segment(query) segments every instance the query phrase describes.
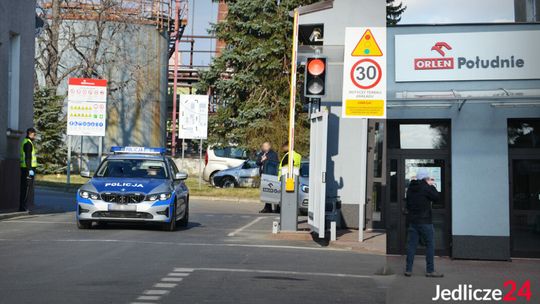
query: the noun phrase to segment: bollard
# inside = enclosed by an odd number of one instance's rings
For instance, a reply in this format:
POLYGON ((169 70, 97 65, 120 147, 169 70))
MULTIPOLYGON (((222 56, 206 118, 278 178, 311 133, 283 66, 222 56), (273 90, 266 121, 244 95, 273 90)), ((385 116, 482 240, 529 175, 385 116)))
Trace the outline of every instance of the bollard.
POLYGON ((272 232, 273 234, 277 234, 279 231, 279 222, 277 221, 273 221, 272 232))

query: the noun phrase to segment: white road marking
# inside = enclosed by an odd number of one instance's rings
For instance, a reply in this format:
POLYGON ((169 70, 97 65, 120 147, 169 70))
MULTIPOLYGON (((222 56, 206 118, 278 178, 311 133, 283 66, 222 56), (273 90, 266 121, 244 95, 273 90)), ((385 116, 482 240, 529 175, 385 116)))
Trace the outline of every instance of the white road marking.
POLYGON ((358 278, 363 279, 367 278, 371 278, 374 276, 366 275, 362 275, 339 273, 332 273, 310 272, 287 271, 275 270, 246 269, 224 268, 195 268, 196 271, 224 272, 250 273, 269 274, 289 275, 308 276, 320 276, 329 277, 352 278, 358 278))
POLYGON ((4 223, 27 223, 46 224, 75 224, 75 222, 69 221, 42 221, 24 220, 5 220, 4 223))
POLYGON ((99 243, 115 243, 136 244, 157 245, 194 246, 217 247, 234 247, 257 248, 286 249, 296 250, 327 251, 352 252, 352 249, 342 248, 330 248, 317 245, 313 245, 314 247, 293 246, 281 245, 262 245, 250 244, 228 243, 184 243, 156 241, 141 241, 131 240, 109 239, 55 239, 51 240, 37 239, 11 239, 1 238, 0 242, 18 242, 22 243, 35 242, 45 242, 49 243, 53 242, 57 242, 76 243, 74 242, 88 243, 92 242, 99 243))
POLYGON ((152 287, 157 288, 173 288, 177 286, 177 284, 173 283, 157 283, 152 287))
POLYGON ((245 225, 239 228, 228 234, 229 237, 235 236, 236 234, 253 225, 259 221, 265 218, 266 217, 257 217, 252 221, 245 225))
POLYGON ((172 271, 177 272, 193 272, 194 269, 192 268, 174 268, 174 270, 172 271))
POLYGON ((169 273, 168 276, 180 276, 184 277, 189 276, 189 273, 179 273, 171 272, 173 273, 169 273))
POLYGON ((143 293, 143 294, 148 295, 164 295, 169 293, 169 291, 167 290, 145 290, 143 293))
POLYGON ((161 298, 161 296, 140 296, 136 299, 138 300, 153 301, 160 300, 161 298))
POLYGON ((183 280, 183 278, 177 277, 165 277, 161 279, 161 281, 166 282, 179 282, 183 280))

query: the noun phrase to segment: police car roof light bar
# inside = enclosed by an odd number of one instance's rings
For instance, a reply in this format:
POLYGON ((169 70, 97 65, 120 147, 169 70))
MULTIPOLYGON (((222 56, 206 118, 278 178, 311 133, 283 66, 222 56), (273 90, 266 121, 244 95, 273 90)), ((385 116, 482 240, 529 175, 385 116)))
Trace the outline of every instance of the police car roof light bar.
POLYGON ((162 155, 166 153, 166 149, 164 148, 152 147, 134 147, 130 146, 124 147, 118 146, 115 146, 111 147, 110 152, 117 154, 158 154, 162 155))

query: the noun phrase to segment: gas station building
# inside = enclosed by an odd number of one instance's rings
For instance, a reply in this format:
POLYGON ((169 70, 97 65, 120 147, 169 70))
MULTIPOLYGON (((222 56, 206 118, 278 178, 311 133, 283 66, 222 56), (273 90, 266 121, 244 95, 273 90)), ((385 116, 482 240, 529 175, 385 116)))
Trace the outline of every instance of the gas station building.
POLYGON ((305 56, 317 49, 328 58, 327 94, 321 104, 329 110, 327 153, 326 195, 341 197, 342 225, 356 228, 362 222, 366 229, 386 231, 388 254, 405 254, 406 234, 405 217, 402 212, 407 184, 421 166, 427 168, 443 198, 433 205, 436 254, 461 259, 509 260, 513 257, 540 257, 540 58, 540 23, 451 24, 447 25, 408 25, 388 27, 386 40, 387 120, 370 120, 368 135, 359 133, 360 119, 341 119, 344 32, 346 27, 383 26, 384 12, 370 1, 335 0, 321 2, 301 8, 300 31, 322 30, 322 43, 300 46, 299 53, 305 56), (368 143, 367 192, 365 199, 359 195, 359 175, 364 167, 358 163, 359 146, 365 139, 368 143), (365 204, 364 221, 359 220, 359 207, 365 204), (364 7, 364 10, 350 10, 352 6, 364 7))

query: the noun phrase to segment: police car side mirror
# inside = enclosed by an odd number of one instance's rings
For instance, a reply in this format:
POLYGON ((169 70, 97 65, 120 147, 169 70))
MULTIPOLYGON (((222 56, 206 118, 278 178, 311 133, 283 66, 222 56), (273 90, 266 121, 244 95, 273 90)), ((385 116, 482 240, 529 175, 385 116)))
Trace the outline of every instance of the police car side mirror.
POLYGON ((90 178, 92 177, 90 171, 86 170, 80 172, 80 176, 86 178, 90 178))
POLYGON ((174 180, 186 180, 188 178, 188 174, 184 172, 179 172, 175 174, 175 176, 174 180))

